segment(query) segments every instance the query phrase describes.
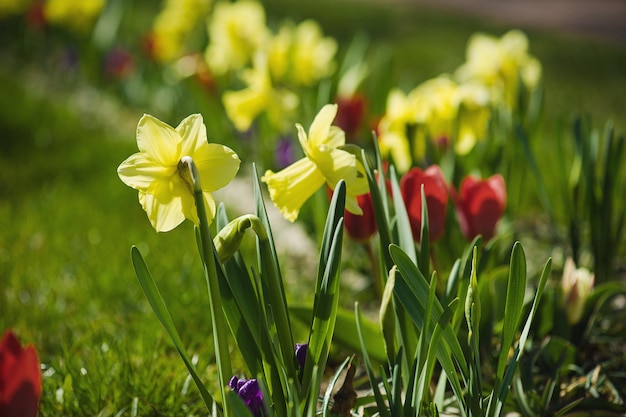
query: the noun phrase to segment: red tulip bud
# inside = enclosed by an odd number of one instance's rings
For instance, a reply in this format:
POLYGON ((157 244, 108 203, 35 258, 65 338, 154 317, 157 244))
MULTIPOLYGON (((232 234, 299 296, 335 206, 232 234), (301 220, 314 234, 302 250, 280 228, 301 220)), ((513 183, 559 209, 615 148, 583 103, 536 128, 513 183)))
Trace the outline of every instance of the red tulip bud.
POLYGON ((370 239, 377 231, 377 225, 375 217, 371 194, 367 193, 362 195, 357 196, 357 201, 364 214, 360 215, 356 215, 351 213, 346 210, 344 214, 345 229, 350 237, 355 240, 360 242, 364 242, 370 239))
POLYGON ((489 240, 494 236, 497 223, 503 215, 506 204, 506 189, 504 180, 501 175, 497 174, 485 180, 478 179, 472 176, 466 176, 461 183, 459 197, 454 192, 453 197, 461 230, 468 240, 471 240, 478 235, 482 235, 485 241, 489 240))
POLYGON ((429 229, 429 238, 431 242, 435 242, 443 236, 445 229, 445 213, 447 205, 448 193, 447 187, 441 170, 438 165, 433 165, 423 171, 419 168, 412 168, 402 177, 400 185, 402 197, 406 206, 414 239, 417 242, 421 241, 422 209, 421 188, 423 184, 428 209, 429 229))
POLYGON ((35 347, 31 345, 23 348, 12 331, 7 330, 0 341, 0 417, 34 417, 38 415, 39 404, 42 388, 42 380, 39 360, 35 347))

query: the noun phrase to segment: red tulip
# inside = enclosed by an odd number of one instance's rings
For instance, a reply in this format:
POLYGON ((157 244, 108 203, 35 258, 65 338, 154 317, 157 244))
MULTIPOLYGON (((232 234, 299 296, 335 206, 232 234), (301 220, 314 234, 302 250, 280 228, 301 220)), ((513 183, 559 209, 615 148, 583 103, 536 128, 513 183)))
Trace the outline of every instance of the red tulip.
POLYGON ((486 242, 494 236, 497 223, 503 215, 506 204, 506 189, 504 180, 501 175, 497 174, 485 180, 482 180, 472 176, 466 176, 461 183, 459 196, 454 192, 453 197, 461 230, 468 240, 471 240, 478 235, 482 235, 486 242))
POLYGON ((38 416, 39 401, 42 389, 42 380, 38 356, 35 347, 30 345, 23 349, 18 340, 11 330, 7 330, 0 341, 0 417, 34 417, 38 416))
POLYGON ((447 205, 448 193, 446 183, 440 168, 436 165, 432 165, 424 171, 419 168, 412 168, 402 177, 400 185, 402 197, 406 206, 414 239, 417 243, 421 241, 422 210, 421 188, 423 184, 428 209, 429 229, 429 238, 431 242, 435 242, 443 236, 445 229, 445 213, 447 205))
POLYGON ((356 94, 350 97, 338 97, 334 100, 338 106, 338 111, 335 120, 335 124, 341 128, 345 132, 347 140, 354 142, 362 126, 366 110, 366 104, 365 97, 359 94, 356 94))
POLYGON ((352 214, 346 210, 344 216, 345 228, 349 236, 353 239, 360 242, 366 242, 373 235, 377 232, 377 225, 375 217, 371 194, 367 193, 362 195, 357 196, 357 201, 364 214, 360 215, 352 214))

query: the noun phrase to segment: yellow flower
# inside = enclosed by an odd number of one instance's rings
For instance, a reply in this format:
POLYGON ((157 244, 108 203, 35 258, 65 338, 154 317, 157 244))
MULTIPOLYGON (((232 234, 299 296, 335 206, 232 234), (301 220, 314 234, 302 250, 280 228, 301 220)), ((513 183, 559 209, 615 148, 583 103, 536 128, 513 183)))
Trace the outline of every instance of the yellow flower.
POLYGON ((236 91, 226 91, 222 98, 227 115, 239 131, 245 131, 249 129, 252 123, 261 113, 266 112, 270 123, 280 131, 284 130, 286 122, 299 106, 299 99, 296 94, 284 88, 275 88, 272 84, 267 66, 267 61, 261 52, 255 56, 255 64, 253 68, 245 70, 242 75, 243 81, 247 84, 246 88, 236 91))
POLYGON ((270 33, 265 22, 265 11, 260 2, 246 0, 232 3, 228 2, 221 2, 217 3, 208 24, 209 43, 205 56, 209 68, 217 75, 222 75, 230 71, 241 69, 251 61, 256 52, 262 48, 269 39, 270 33))
POLYGON ((528 53, 528 40, 525 34, 518 30, 510 30, 499 39, 495 37, 480 33, 473 35, 468 42, 466 62, 458 69, 455 75, 460 82, 471 81, 476 81, 484 84, 493 90, 494 97, 497 97, 511 108, 515 108, 518 94, 520 77, 527 89, 532 89, 537 86, 541 77, 541 65, 537 59, 528 53))
POLYGON ((350 212, 356 214, 363 214, 357 202, 356 196, 367 193, 369 189, 363 166, 355 155, 338 148, 345 145, 345 133, 339 128, 331 125, 337 113, 337 105, 324 105, 309 128, 308 136, 301 125, 297 123, 298 137, 305 154, 304 158, 276 173, 268 170, 262 178, 263 182, 267 183, 271 199, 286 219, 293 222, 297 218, 300 208, 316 191, 326 183, 333 190, 340 179, 344 179, 347 188, 346 209, 350 212))
POLYGON ((414 109, 405 93, 398 89, 392 89, 388 95, 385 114, 380 121, 378 125, 378 138, 381 154, 384 156, 391 155, 398 172, 403 173, 408 171, 412 164, 412 160, 410 150, 410 140, 408 136, 407 137, 409 126, 416 123, 414 109))
POLYGON ((151 35, 153 57, 160 62, 169 62, 179 57, 185 53, 185 47, 190 34, 207 14, 212 0, 166 0, 164 6, 156 17, 153 23, 151 35))
POLYGON ((184 119, 175 129, 152 116, 146 114, 140 119, 137 129, 137 144, 140 152, 133 154, 118 166, 118 175, 125 184, 139 191, 139 201, 146 212, 151 223, 157 232, 172 230, 187 218, 198 224, 198 220, 190 175, 187 167, 180 160, 186 156, 191 157, 198 169, 205 201, 208 220, 212 220, 215 214, 215 203, 210 193, 227 185, 234 177, 238 170, 240 161, 236 153, 226 146, 207 142, 206 130, 201 114, 195 114, 184 119))
POLYGON ((90 28, 92 24, 99 15, 104 5, 104 0, 86 0, 82 1, 64 0, 49 0, 45 2, 43 12, 47 21, 54 24, 65 25, 78 32, 85 31, 90 28))
POLYGON ((337 43, 333 38, 324 36, 318 23, 312 20, 306 20, 295 26, 289 23, 282 25, 277 35, 271 40, 269 47, 269 65, 272 76, 278 81, 286 81, 300 86, 310 86, 321 79, 332 74, 335 68, 333 60, 337 50, 337 43))
POLYGON ((562 283, 562 288, 564 296, 564 302, 566 314, 569 323, 573 325, 580 321, 584 312, 586 302, 593 289, 595 278, 594 274, 585 268, 577 268, 572 258, 567 258, 563 272, 562 283))

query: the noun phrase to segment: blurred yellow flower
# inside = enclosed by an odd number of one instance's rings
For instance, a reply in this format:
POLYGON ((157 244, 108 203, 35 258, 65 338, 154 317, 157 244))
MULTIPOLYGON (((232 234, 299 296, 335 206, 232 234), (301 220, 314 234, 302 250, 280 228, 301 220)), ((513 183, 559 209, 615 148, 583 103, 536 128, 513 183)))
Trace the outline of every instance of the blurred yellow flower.
POLYGON ((299 99, 296 94, 282 87, 274 87, 268 71, 266 57, 260 52, 255 58, 253 68, 244 70, 242 74, 243 81, 247 84, 246 88, 236 91, 226 91, 222 98, 225 109, 228 116, 238 130, 243 132, 249 129, 252 123, 261 113, 265 112, 270 123, 280 131, 284 130, 299 104, 299 99))
POLYGON ((318 23, 312 20, 306 20, 295 26, 289 23, 282 25, 278 33, 272 38, 269 48, 269 65, 271 74, 276 81, 285 81, 297 85, 310 86, 321 79, 332 74, 335 69, 334 59, 337 49, 337 43, 332 37, 324 37, 321 28, 318 23))
POLYGON ((407 94, 397 89, 391 91, 387 100, 386 112, 378 125, 379 145, 383 155, 391 155, 398 171, 403 174, 412 166, 412 159, 421 160, 425 155, 428 139, 439 146, 445 146, 454 139, 454 149, 457 154, 463 155, 471 151, 477 141, 484 139, 491 112, 491 104, 489 90, 485 87, 476 83, 459 84, 447 76, 443 75, 423 82, 407 94))
POLYGON ((410 139, 408 136, 409 127, 416 123, 414 110, 406 94, 398 89, 392 89, 387 97, 386 112, 379 122, 377 130, 379 147, 382 155, 386 156, 390 155, 399 173, 403 173, 408 171, 412 164, 412 159, 410 149, 410 139))
POLYGON ((118 175, 125 184, 139 191, 139 201, 146 212, 151 223, 157 232, 172 230, 187 218, 198 224, 192 183, 188 168, 181 161, 184 156, 191 157, 198 169, 208 218, 211 222, 215 214, 215 203, 210 192, 222 188, 233 179, 239 168, 240 160, 235 152, 223 145, 208 143, 205 128, 201 114, 195 114, 184 119, 175 129, 150 115, 145 115, 140 119, 137 129, 137 143, 139 151, 122 162, 118 168, 118 175))
POLYGON ((205 58, 210 69, 217 75, 222 75, 230 71, 236 71, 249 64, 256 52, 262 49, 269 40, 270 33, 266 25, 264 8, 260 2, 249 0, 233 2, 218 2, 208 22, 209 44, 205 54, 205 58))
POLYGON ((104 5, 104 0, 84 0, 80 1, 66 0, 48 0, 44 3, 43 12, 46 21, 50 23, 68 27, 72 30, 81 32, 90 29, 93 23, 99 15, 104 5))
POLYGON ((16 14, 20 14, 26 11, 30 6, 34 0, 0 0, 0 17, 3 17, 7 15, 16 14))
POLYGON ((200 21, 208 12, 211 4, 211 0, 166 0, 163 7, 153 22, 151 34, 151 53, 156 60, 162 62, 169 62, 181 56, 185 53, 185 45, 190 32, 198 25, 200 21))
POLYGON ((569 323, 573 325, 579 322, 583 315, 586 302, 593 289, 595 278, 594 274, 585 268, 577 268, 572 258, 570 256, 566 261, 563 273, 562 280, 563 299, 567 318, 569 323))
POLYGON ((460 82, 473 81, 483 83, 491 89, 495 97, 499 98, 511 108, 515 108, 520 86, 519 80, 521 79, 526 88, 532 89, 538 85, 541 77, 541 64, 536 58, 528 53, 528 40, 525 34, 518 30, 511 30, 503 35, 501 39, 481 33, 474 34, 468 42, 466 62, 458 68, 455 76, 460 82))
POLYGON ((309 129, 308 136, 301 125, 297 123, 298 137, 304 152, 305 157, 277 173, 268 170, 262 178, 263 182, 267 183, 271 199, 286 219, 293 222, 297 218, 300 208, 316 191, 326 183, 333 190, 340 179, 344 179, 347 188, 346 209, 353 214, 363 214, 355 196, 367 193, 369 189, 363 166, 356 156, 339 148, 345 144, 345 134, 340 128, 331 125, 337 113, 338 106, 329 104, 324 106, 315 118, 309 129))

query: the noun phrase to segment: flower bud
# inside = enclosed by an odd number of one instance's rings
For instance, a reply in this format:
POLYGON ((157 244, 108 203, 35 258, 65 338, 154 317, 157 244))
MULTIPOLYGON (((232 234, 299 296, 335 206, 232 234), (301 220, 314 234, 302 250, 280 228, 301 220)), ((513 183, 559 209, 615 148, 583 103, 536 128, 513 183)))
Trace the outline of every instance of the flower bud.
POLYGON ((478 235, 482 235, 484 241, 490 240, 495 234, 496 226, 498 222, 503 215, 506 203, 506 189, 503 177, 497 173, 485 180, 478 179, 472 176, 466 176, 461 183, 459 197, 453 189, 451 193, 456 208, 457 216, 462 232, 468 240, 472 240, 478 235))
POLYGON ((445 227, 445 213, 447 205, 448 193, 446 183, 440 168, 436 165, 432 165, 424 171, 419 168, 413 168, 402 177, 400 185, 402 197, 404 200, 409 218, 415 242, 421 242, 422 206, 421 188, 424 184, 424 191, 428 208, 429 234, 429 238, 431 242, 437 241, 444 235, 445 227))
POLYGON ((23 348, 13 332, 8 329, 0 340, 0 415, 8 417, 14 416, 27 417, 37 417, 39 408, 39 401, 42 390, 42 380, 39 361, 36 349, 31 345, 23 348))
POLYGON ((259 218, 253 215, 243 215, 233 220, 218 232, 214 239, 214 245, 217 251, 221 263, 226 262, 239 248, 246 230, 252 228, 260 239, 268 239, 265 230, 259 218))
POLYGON ((595 279, 594 274, 585 268, 576 268, 572 257, 566 259, 562 280, 563 300, 567 318, 569 323, 573 325, 580 321, 584 312, 585 303, 593 289, 595 279))

